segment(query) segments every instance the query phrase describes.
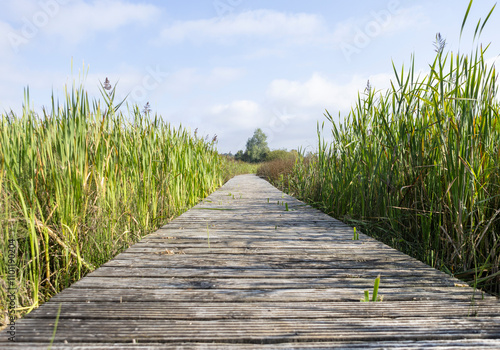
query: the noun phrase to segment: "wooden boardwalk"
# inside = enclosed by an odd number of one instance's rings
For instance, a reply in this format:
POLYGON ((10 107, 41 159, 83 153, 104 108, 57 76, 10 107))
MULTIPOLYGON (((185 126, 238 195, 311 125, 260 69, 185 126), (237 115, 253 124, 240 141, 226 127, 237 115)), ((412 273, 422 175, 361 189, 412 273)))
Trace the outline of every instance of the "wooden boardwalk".
POLYGON ((233 179, 202 202, 59 294, 16 324, 16 343, 7 343, 5 332, 0 341, 0 348, 47 349, 53 333, 56 315, 60 306, 60 317, 52 349, 107 349, 114 348, 163 349, 322 349, 337 348, 360 349, 404 348, 479 349, 500 349, 500 300, 466 287, 459 281, 360 233, 359 241, 353 241, 353 229, 281 192, 257 176, 245 175, 233 179), (384 301, 375 303, 360 302, 366 289, 373 290, 374 279, 381 274, 380 292, 384 301))

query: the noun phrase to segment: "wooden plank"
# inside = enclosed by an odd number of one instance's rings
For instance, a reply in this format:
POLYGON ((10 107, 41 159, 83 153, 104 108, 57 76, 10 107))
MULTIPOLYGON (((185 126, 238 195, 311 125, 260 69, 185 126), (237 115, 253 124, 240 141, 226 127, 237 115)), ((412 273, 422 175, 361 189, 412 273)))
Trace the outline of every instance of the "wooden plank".
MULTIPOLYGON (((111 344, 80 343, 77 345, 72 345, 71 349, 80 350, 105 350, 118 348, 123 349, 154 350, 177 350, 181 349, 190 350, 252 350, 257 348, 267 350, 286 350, 303 349, 328 350, 336 348, 356 350, 373 349, 381 350, 384 349, 422 349, 445 350, 459 349, 468 350, 498 349, 498 341, 494 339, 481 339, 439 340, 429 341, 425 340, 413 341, 379 341, 363 342, 353 341, 349 342, 345 341, 325 342, 289 342, 273 344, 212 343, 196 343, 192 342, 172 343, 163 343, 160 345, 157 343, 138 343, 134 338, 135 342, 111 344)), ((9 346, 8 349, 18 349, 47 350, 47 343, 24 343, 9 346)), ((56 350, 63 350, 68 349, 68 345, 57 345, 57 343, 50 348, 56 350)))
POLYGON ((199 204, 139 242, 16 323, 18 344, 6 343, 6 338, 0 338, 1 348, 46 349, 53 334, 56 317, 59 322, 52 349, 162 348, 169 349, 326 349, 339 347, 349 349, 380 349, 384 348, 485 349, 500 348, 500 304, 497 299, 466 286, 461 282, 360 233, 360 240, 352 241, 353 229, 281 192, 257 177, 248 175, 234 178, 199 204), (374 278, 381 276, 380 292, 384 301, 375 303, 360 303, 366 289, 372 291, 374 278))
MULTIPOLYGON (((152 247, 135 247, 128 249, 126 254, 133 254, 140 257, 140 253, 151 254, 167 255, 182 254, 193 254, 197 255, 202 254, 244 254, 259 255, 264 254, 276 256, 277 255, 313 255, 320 254, 332 256, 332 250, 327 248, 312 249, 308 248, 283 249, 277 248, 249 248, 245 247, 237 248, 222 248, 210 246, 209 248, 206 242, 204 247, 185 247, 179 246, 175 247, 171 245, 162 248, 152 247)), ((386 260, 389 256, 382 254, 373 254, 371 257, 385 258, 386 260)), ((354 254, 342 254, 350 257, 354 254)), ((340 254, 335 253, 335 256, 339 256, 340 254)), ((125 255, 122 257, 127 257, 130 255, 125 255)))
POLYGON ((431 268, 422 263, 419 264, 402 256, 399 260, 385 258, 376 259, 368 258, 361 258, 357 260, 359 261, 339 258, 336 259, 332 256, 316 255, 312 256, 290 255, 279 256, 275 255, 228 254, 201 254, 188 257, 182 254, 176 254, 172 255, 164 254, 160 255, 154 254, 145 255, 129 254, 122 254, 117 258, 107 263, 103 266, 158 267, 163 267, 167 265, 171 267, 186 267, 193 268, 197 267, 202 268, 207 266, 216 267, 239 268, 280 269, 331 269, 364 270, 372 268, 378 269, 427 268, 431 268))
POLYGON ((495 308, 499 305, 494 301, 480 305, 475 305, 469 302, 441 301, 410 301, 371 303, 358 303, 355 308, 351 302, 342 302, 332 303, 320 302, 300 304, 294 303, 274 303, 266 302, 254 303, 196 302, 179 302, 167 301, 142 303, 144 302, 73 302, 51 303, 32 312, 30 318, 55 318, 61 305, 60 319, 74 318, 89 319, 176 319, 184 320, 189 319, 273 319, 308 318, 313 319, 320 318, 327 319, 371 317, 369 319, 384 318, 441 318, 454 319, 459 318, 494 317, 499 316, 495 308))
MULTIPOLYGON (((239 239, 234 239, 235 232, 231 236, 223 239, 210 237, 210 242, 211 248, 251 248, 255 249, 280 247, 284 249, 328 249, 338 251, 351 251, 358 246, 352 244, 350 239, 344 242, 332 240, 306 239, 302 237, 296 239, 288 238, 290 239, 267 238, 239 239)), ((153 248, 162 245, 175 247, 198 248, 203 248, 207 247, 207 237, 205 233, 205 236, 199 238, 191 237, 150 237, 150 239, 144 239, 130 248, 153 248)), ((389 254, 397 254, 401 252, 389 250, 385 250, 389 254)), ((363 246, 369 248, 371 246, 366 242, 362 241, 363 246)), ((380 248, 379 244, 372 244, 371 248, 380 248)), ((375 250, 374 253, 384 253, 375 250)), ((354 253, 358 253, 356 250, 354 253)))
POLYGON ((183 268, 161 267, 128 267, 104 266, 88 275, 88 277, 162 277, 166 276, 173 277, 205 277, 209 278, 213 277, 226 278, 257 278, 261 277, 272 278, 291 278, 295 277, 306 278, 362 278, 360 277, 375 279, 378 275, 382 275, 382 288, 384 287, 386 278, 398 278, 404 281, 408 278, 423 279, 427 278, 438 281, 444 280, 446 281, 450 280, 456 283, 456 280, 442 274, 433 269, 418 270, 398 269, 369 269, 362 271, 357 271, 342 269, 268 269, 246 268, 183 268))
MULTIPOLYGON (((79 302, 97 302, 101 301, 122 302, 153 302, 157 301, 196 302, 204 301, 209 302, 246 302, 250 303, 271 301, 279 303, 284 302, 343 302, 348 301, 358 303, 363 296, 363 289, 335 288, 301 289, 255 289, 251 290, 245 289, 214 289, 192 288, 186 289, 158 288, 154 289, 138 288, 109 289, 101 288, 78 288, 74 287, 63 291, 51 299, 54 302, 72 301, 79 302)), ((474 293, 467 288, 443 287, 416 288, 407 289, 403 288, 385 288, 380 292, 384 298, 384 302, 398 301, 437 300, 462 301, 481 300, 484 296, 478 290, 474 293)))
MULTIPOLYGON (((436 318, 430 317, 421 319, 415 318, 379 318, 375 319, 350 317, 341 319, 276 319, 188 320, 138 320, 134 319, 120 320, 106 320, 106 322, 97 322, 93 320, 75 319, 66 319, 58 325, 58 331, 55 337, 56 342, 78 343, 92 339, 97 342, 132 342, 133 338, 139 343, 147 341, 154 342, 183 342, 196 341, 207 342, 248 343, 258 344, 282 342, 285 337, 289 342, 330 341, 334 340, 347 341, 428 340, 431 333, 433 339, 438 340, 480 339, 500 336, 499 327, 494 318, 482 317, 483 321, 479 329, 477 320, 469 318, 457 319, 436 318)), ((30 318, 23 321, 23 341, 31 342, 40 341, 50 341, 55 322, 51 320, 43 320, 30 318)))
MULTIPOLYGON (((237 278, 192 278, 172 277, 168 278, 162 277, 115 277, 89 277, 76 282, 72 287, 77 288, 100 289, 123 289, 127 288, 148 289, 159 289, 163 288, 176 289, 247 289, 251 290, 270 289, 320 289, 333 288, 337 286, 341 286, 346 289, 358 289, 360 294, 365 290, 373 287, 374 280, 360 277, 356 278, 330 278, 326 277, 320 278, 237 278)), ((434 284, 440 283, 440 289, 445 288, 455 287, 452 280, 445 281, 434 278, 425 279, 415 278, 407 278, 403 280, 399 278, 391 278, 385 277, 382 282, 381 293, 385 290, 395 290, 399 289, 402 291, 409 288, 418 288, 422 290, 435 290, 434 284)))

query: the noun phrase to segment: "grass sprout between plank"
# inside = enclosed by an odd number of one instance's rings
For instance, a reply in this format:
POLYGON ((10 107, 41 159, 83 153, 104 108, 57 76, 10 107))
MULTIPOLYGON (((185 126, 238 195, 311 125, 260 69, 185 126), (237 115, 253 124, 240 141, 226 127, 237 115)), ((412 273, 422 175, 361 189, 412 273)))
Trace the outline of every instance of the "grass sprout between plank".
POLYGON ((379 288, 380 284, 380 275, 378 275, 374 282, 374 284, 372 297, 370 300, 369 290, 365 290, 364 293, 364 298, 359 301, 363 302, 378 302, 383 300, 383 297, 378 295, 379 288))
POLYGON ((353 236, 352 240, 359 240, 359 234, 356 230, 356 227, 353 227, 353 236))

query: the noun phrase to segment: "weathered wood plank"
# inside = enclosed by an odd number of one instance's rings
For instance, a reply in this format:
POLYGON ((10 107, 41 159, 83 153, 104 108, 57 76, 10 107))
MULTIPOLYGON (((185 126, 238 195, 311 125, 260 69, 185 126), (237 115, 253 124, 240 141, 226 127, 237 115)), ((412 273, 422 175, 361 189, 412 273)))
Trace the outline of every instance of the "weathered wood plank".
POLYGON ((130 267, 104 266, 88 275, 88 277, 160 277, 168 276, 171 277, 199 277, 240 278, 291 278, 295 277, 306 278, 361 278, 361 277, 374 279, 381 274, 382 282, 382 289, 385 284, 386 278, 398 278, 399 280, 414 279, 432 279, 438 281, 452 281, 456 283, 455 279, 445 275, 434 269, 417 270, 399 269, 382 269, 378 270, 373 268, 360 271, 341 269, 268 269, 246 268, 184 268, 162 267, 130 267))
MULTIPOLYGON (((97 302, 101 301, 122 302, 150 302, 155 301, 198 302, 202 301, 211 302, 215 301, 224 302, 264 302, 268 301, 279 302, 335 302, 348 301, 358 303, 363 296, 363 290, 344 288, 295 289, 197 289, 193 288, 185 289, 158 288, 154 289, 132 288, 115 289, 92 288, 71 288, 60 293, 51 299, 53 302, 74 301, 97 302)), ((479 291, 474 293, 467 288, 443 287, 435 287, 404 289, 386 288, 380 291, 384 298, 384 302, 396 301, 429 300, 470 301, 474 298, 479 301, 483 296, 479 291)))
POLYGON ((454 302, 439 300, 441 301, 412 301, 369 303, 359 303, 354 308, 351 302, 342 302, 330 303, 320 302, 300 304, 294 303, 272 303, 268 302, 254 303, 192 302, 176 302, 172 301, 154 302, 92 302, 88 303, 80 302, 49 303, 46 307, 37 309, 30 314, 30 318, 55 318, 61 305, 60 319, 72 318, 87 319, 178 319, 182 320, 193 319, 239 319, 320 318, 361 318, 368 317, 372 320, 378 318, 441 318, 454 319, 459 318, 494 317, 498 316, 496 301, 486 302, 479 306, 469 302, 454 302))
MULTIPOLYGON (((173 343, 164 343, 160 345, 157 343, 137 343, 137 341, 129 343, 115 343, 103 344, 81 343, 77 345, 73 344, 70 349, 81 350, 85 349, 90 350, 105 350, 118 348, 123 349, 156 350, 162 349, 171 350, 177 350, 181 349, 190 350, 252 350, 257 348, 267 350, 282 350, 311 349, 319 350, 334 349, 342 349, 361 350, 368 349, 372 350, 399 349, 424 349, 443 350, 464 349, 471 350, 498 349, 498 341, 494 339, 462 339, 460 340, 441 340, 429 341, 425 340, 413 341, 375 341, 365 342, 353 341, 349 342, 345 341, 325 342, 297 342, 273 344, 257 344, 228 343, 195 343, 191 342, 173 343)), ((47 350, 47 344, 33 343, 24 343, 9 346, 7 349, 47 350)), ((57 345, 57 343, 50 348, 56 350, 68 349, 67 345, 57 345)))
POLYGON ((202 268, 207 266, 214 267, 241 268, 278 269, 342 269, 363 270, 372 268, 379 269, 392 269, 403 268, 414 269, 421 268, 425 269, 429 267, 422 263, 417 263, 407 258, 403 257, 397 260, 388 258, 373 259, 368 257, 357 260, 345 258, 336 258, 332 256, 316 255, 303 256, 299 255, 285 255, 281 256, 271 255, 233 254, 201 254, 188 257, 182 254, 176 254, 172 255, 164 254, 161 255, 157 254, 142 255, 134 254, 121 254, 119 257, 105 264, 104 266, 157 267, 166 267, 164 266, 177 267, 202 268))
MULTIPOLYGON (((262 344, 263 343, 281 343, 285 337, 288 341, 330 341, 334 340, 347 341, 428 340, 431 333, 434 340, 480 339, 500 336, 499 325, 496 318, 483 317, 483 323, 471 318, 457 319, 435 318, 411 319, 399 318, 379 318, 375 319, 350 317, 341 319, 265 319, 199 320, 137 320, 133 319, 123 320, 106 320, 106 322, 95 322, 94 320, 66 319, 58 325, 58 331, 55 337, 55 342, 82 342, 90 340, 97 342, 130 342, 134 339, 138 342, 185 342, 194 341, 262 344)), ((30 319, 24 320, 22 333, 23 341, 50 341, 55 322, 47 320, 30 319)))
POLYGON ((52 349, 78 348, 83 349, 133 348, 146 349, 325 349, 336 348, 357 349, 416 348, 453 349, 500 349, 500 304, 498 300, 460 282, 361 233, 358 241, 352 241, 352 228, 281 192, 256 176, 241 176, 233 179, 196 206, 142 240, 16 323, 18 344, 6 343, 6 337, 0 339, 1 348, 46 349, 53 334, 55 322, 59 311, 59 322, 52 349), (373 290, 373 280, 381 275, 380 293, 384 301, 375 303, 360 303, 365 290, 373 290))
MULTIPOLYGON (((337 286, 341 286, 346 289, 357 289, 361 296, 364 289, 369 289, 373 287, 374 280, 360 277, 356 278, 271 278, 211 278, 151 277, 147 278, 139 277, 88 277, 77 282, 72 287, 77 288, 100 289, 122 289, 126 288, 147 289, 158 289, 162 288, 177 289, 247 289, 252 290, 259 289, 320 289, 333 288, 337 286)), ((384 278, 380 290, 380 294, 385 290, 390 290, 401 289, 401 292, 406 289, 411 288, 418 288, 422 290, 436 290, 435 284, 440 283, 439 288, 454 288, 455 286, 452 280, 409 278, 402 280, 399 278, 384 278)))

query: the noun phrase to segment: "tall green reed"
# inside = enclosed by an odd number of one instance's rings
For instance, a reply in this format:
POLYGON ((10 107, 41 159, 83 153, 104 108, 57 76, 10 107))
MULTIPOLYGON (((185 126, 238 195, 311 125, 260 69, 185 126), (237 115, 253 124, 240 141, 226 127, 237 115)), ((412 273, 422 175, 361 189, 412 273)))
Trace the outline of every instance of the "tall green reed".
POLYGON ((199 201, 223 183, 225 160, 215 150, 215 139, 210 141, 191 136, 187 129, 173 127, 157 115, 152 116, 149 111, 141 112, 137 106, 130 107, 126 115, 118 111, 122 103, 115 103, 115 89, 111 89, 107 84, 102 86, 102 100, 90 100, 83 86, 66 91, 64 101, 60 105, 53 97, 50 112, 45 109, 40 117, 30 106, 29 90, 26 90, 22 115, 18 116, 13 113, 2 114, 0 121, 0 234, 2 257, 0 261, 2 306, 6 308, 7 247, 9 238, 17 242, 17 303, 19 314, 30 310, 87 273, 107 261, 141 237, 157 228, 199 201))
MULTIPOLYGON (((337 218, 359 225, 390 244, 428 263, 474 283, 494 293, 500 293, 500 128, 497 73, 494 66, 487 66, 484 56, 488 48, 479 46, 469 54, 444 53, 445 42, 437 35, 435 59, 429 67, 429 73, 422 76, 416 72, 413 57, 409 68, 398 70, 395 66, 391 88, 384 92, 377 92, 369 84, 364 92, 358 94, 358 100, 342 124, 337 125, 333 117, 326 111, 326 118, 331 124, 333 142, 327 143, 321 133, 325 124, 318 128, 318 153, 311 157, 300 157, 289 180, 289 191, 299 197, 317 205, 337 218)), ((476 25, 475 37, 479 35, 491 14, 491 10, 486 20, 476 25)), ((462 31, 470 9, 470 5, 463 22, 462 31)))

